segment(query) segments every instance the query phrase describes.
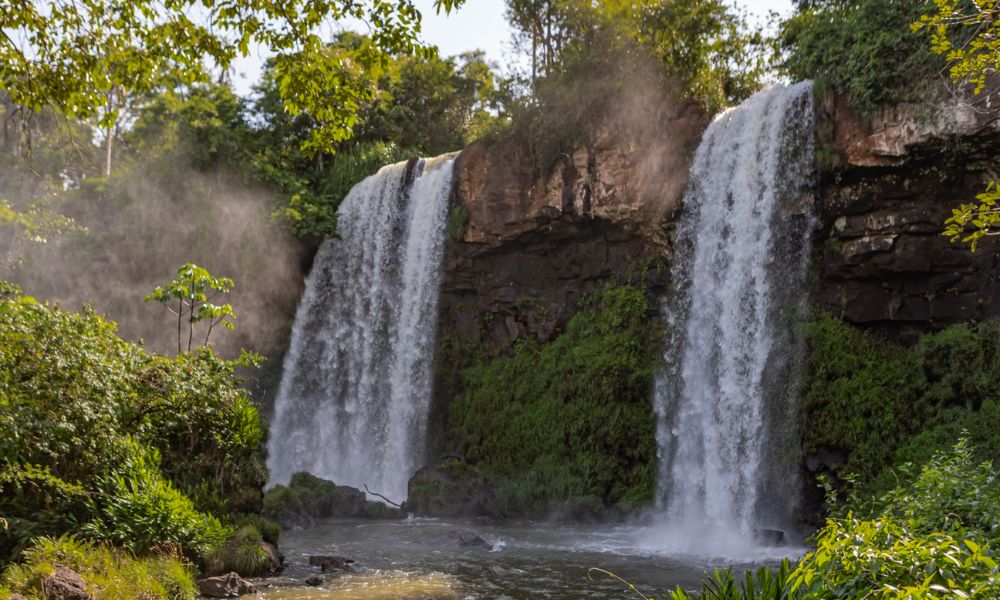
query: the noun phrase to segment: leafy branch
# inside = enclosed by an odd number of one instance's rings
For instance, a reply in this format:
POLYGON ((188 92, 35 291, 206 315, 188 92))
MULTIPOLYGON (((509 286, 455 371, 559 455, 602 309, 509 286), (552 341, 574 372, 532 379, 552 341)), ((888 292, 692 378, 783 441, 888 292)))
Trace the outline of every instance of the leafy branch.
POLYGON ((208 346, 212 330, 218 325, 231 330, 235 328, 236 314, 230 304, 216 304, 211 301, 220 295, 229 293, 234 286, 233 280, 229 278, 212 276, 207 270, 192 263, 187 263, 177 271, 177 278, 163 286, 159 286, 150 294, 144 298, 145 302, 160 302, 172 314, 177 317, 178 352, 182 351, 183 324, 186 318, 188 325, 187 351, 191 351, 193 343, 195 324, 204 321, 208 324, 203 346, 208 346))

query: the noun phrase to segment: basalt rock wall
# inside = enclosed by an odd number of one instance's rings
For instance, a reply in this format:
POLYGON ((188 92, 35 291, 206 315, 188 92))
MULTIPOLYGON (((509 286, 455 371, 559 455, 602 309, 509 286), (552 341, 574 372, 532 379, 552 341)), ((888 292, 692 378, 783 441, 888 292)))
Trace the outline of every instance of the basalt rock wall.
POLYGON ((575 310, 580 299, 605 284, 631 277, 641 278, 654 295, 665 290, 667 271, 656 264, 670 255, 673 224, 687 180, 688 166, 708 117, 692 103, 676 107, 665 102, 644 127, 612 119, 595 128, 584 143, 541 172, 517 146, 473 144, 460 154, 456 168, 455 188, 440 300, 440 337, 454 336, 496 349, 527 337, 542 341, 550 339, 575 310))
POLYGON ((998 174, 1000 163, 1000 112, 995 98, 942 97, 926 104, 903 104, 866 116, 850 108, 842 97, 826 96, 819 105, 817 129, 821 174, 816 197, 818 218, 814 267, 813 301, 819 308, 856 325, 880 330, 899 341, 912 341, 920 333, 936 330, 954 323, 1000 317, 1000 245, 995 237, 984 239, 973 254, 966 245, 950 243, 941 233, 946 219, 960 203, 973 201, 998 174))

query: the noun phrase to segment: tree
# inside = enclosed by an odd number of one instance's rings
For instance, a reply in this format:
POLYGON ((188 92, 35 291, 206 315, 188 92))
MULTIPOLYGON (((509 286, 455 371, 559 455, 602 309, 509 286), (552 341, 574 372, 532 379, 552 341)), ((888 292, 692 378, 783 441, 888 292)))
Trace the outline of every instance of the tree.
MULTIPOLYGON (((1000 71, 1000 0, 933 0, 935 11, 921 16, 911 27, 914 31, 926 30, 930 32, 932 50, 947 59, 952 81, 959 85, 972 87, 973 94, 980 95, 987 88, 989 78, 1000 71)), ((978 195, 975 203, 964 203, 952 212, 952 216, 946 220, 943 234, 953 242, 969 243, 971 251, 975 251, 977 242, 986 236, 1000 235, 1000 188, 997 181, 991 181, 984 192, 978 195)))
POLYGON ((182 352, 182 333, 185 316, 188 323, 187 351, 191 352, 195 324, 205 320, 208 325, 203 346, 208 346, 210 335, 215 325, 220 325, 228 329, 234 329, 236 315, 230 304, 215 304, 210 301, 218 296, 229 292, 234 286, 233 279, 213 277, 207 270, 192 263, 187 263, 178 270, 176 278, 164 286, 159 286, 143 300, 161 302, 177 319, 178 353, 182 352))
MULTIPOLYGON (((121 112, 122 98, 150 91, 162 76, 188 83, 209 80, 212 66, 224 75, 237 57, 261 46, 280 54, 277 60, 281 93, 291 113, 309 112, 320 124, 306 144, 307 150, 331 150, 336 142, 349 136, 360 102, 368 94, 362 74, 383 64, 390 53, 412 53, 424 50, 419 46, 420 14, 410 0, 299 0, 266 4, 249 0, 177 0, 172 2, 92 0, 82 4, 65 0, 0 0, 0 85, 16 105, 32 112, 50 106, 69 118, 94 119, 110 136, 121 112), (351 18, 371 25, 371 41, 351 53, 329 48, 317 33, 324 22, 351 18)), ((435 0, 436 9, 449 11, 463 0, 435 0)))

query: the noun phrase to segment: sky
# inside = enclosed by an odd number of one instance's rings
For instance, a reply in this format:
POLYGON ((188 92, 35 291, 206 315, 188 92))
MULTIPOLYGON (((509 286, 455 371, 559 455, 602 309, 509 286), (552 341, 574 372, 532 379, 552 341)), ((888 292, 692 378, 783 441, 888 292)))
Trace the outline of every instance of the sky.
MULTIPOLYGON (((433 7, 433 0, 413 0, 423 16, 422 37, 426 43, 438 46, 442 56, 451 56, 478 49, 484 50, 489 61, 502 65, 510 63, 515 59, 511 44, 511 31, 504 17, 505 0, 466 0, 465 5, 450 15, 436 14, 433 7)), ((237 62, 233 76, 233 82, 238 94, 247 95, 259 77, 262 64, 267 57, 259 53, 254 54, 237 62)), ((763 20, 770 11, 776 11, 784 15, 791 12, 792 0, 733 0, 736 5, 749 11, 754 16, 763 20)))

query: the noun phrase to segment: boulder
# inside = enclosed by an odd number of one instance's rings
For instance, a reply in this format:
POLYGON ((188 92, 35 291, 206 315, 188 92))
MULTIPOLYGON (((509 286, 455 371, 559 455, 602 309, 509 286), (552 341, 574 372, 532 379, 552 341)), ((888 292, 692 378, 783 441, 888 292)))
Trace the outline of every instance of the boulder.
POLYGON ((284 557, 276 546, 267 542, 261 541, 258 544, 268 556, 268 565, 267 569, 269 574, 273 575, 279 573, 284 568, 284 557))
POLYGON ((371 508, 364 492, 356 488, 338 485, 305 472, 300 472, 293 475, 288 486, 276 486, 267 491, 264 498, 263 514, 287 529, 310 527, 316 519, 338 517, 366 517, 377 513, 376 509, 371 508))
POLYGON ((402 511, 422 516, 441 517, 464 517, 491 516, 487 506, 490 490, 485 480, 475 468, 463 462, 450 459, 420 468, 408 482, 408 496, 402 511))
POLYGON ((759 528, 754 530, 754 540, 763 546, 774 547, 783 545, 785 540, 785 532, 777 529, 759 528))
POLYGON ((320 566, 322 572, 337 571, 349 572, 354 572, 354 568, 350 566, 356 561, 348 558, 335 556, 314 555, 309 557, 309 564, 315 566, 320 566))
POLYGON ((242 578, 235 572, 228 573, 230 574, 204 578, 197 581, 198 588, 201 595, 212 598, 222 598, 237 597, 242 595, 256 593, 256 587, 242 578))
POLYGON ((324 581, 323 577, 317 576, 311 576, 305 580, 305 583, 310 586, 317 586, 321 585, 324 581))
POLYGON ((41 584, 42 596, 47 600, 90 600, 93 598, 88 591, 88 586, 83 577, 74 571, 62 565, 56 565, 56 570, 50 575, 42 580, 41 584))

